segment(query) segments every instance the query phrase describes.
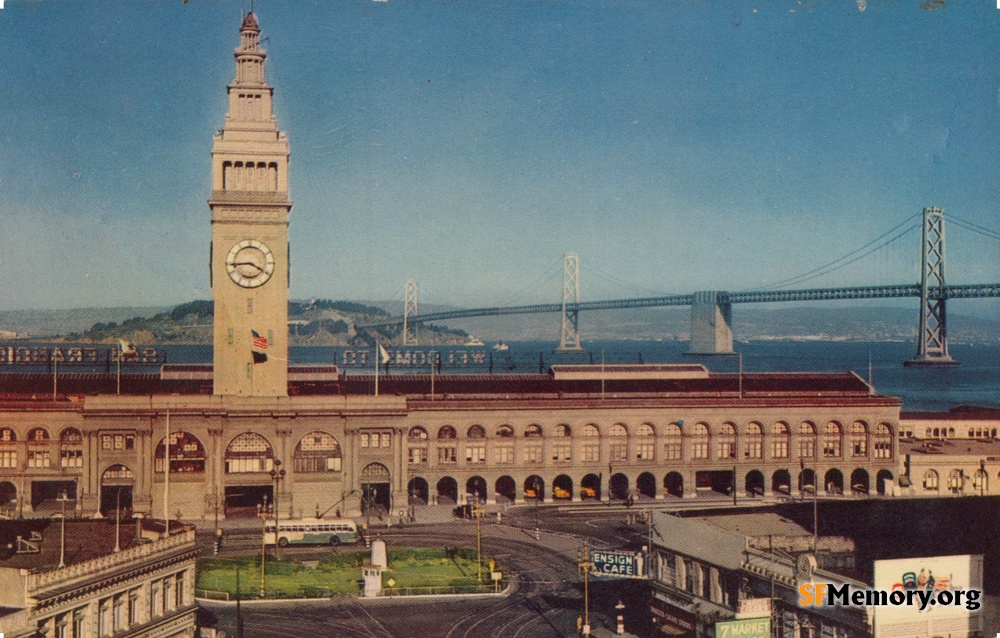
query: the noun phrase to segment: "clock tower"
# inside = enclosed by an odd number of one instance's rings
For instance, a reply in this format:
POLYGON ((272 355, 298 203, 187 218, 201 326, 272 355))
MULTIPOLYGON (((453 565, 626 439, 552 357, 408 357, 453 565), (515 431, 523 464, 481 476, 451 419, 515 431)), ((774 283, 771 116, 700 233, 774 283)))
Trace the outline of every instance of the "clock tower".
POLYGON ((279 131, 272 109, 273 90, 266 82, 264 68, 266 53, 260 46, 260 29, 255 15, 250 11, 242 22, 240 46, 235 50, 236 77, 228 87, 229 108, 222 130, 215 134, 212 151, 212 190, 210 200, 212 231, 210 271, 214 306, 214 395, 287 396, 289 251, 288 246, 288 222, 291 206, 288 184, 289 146, 285 134, 279 131))

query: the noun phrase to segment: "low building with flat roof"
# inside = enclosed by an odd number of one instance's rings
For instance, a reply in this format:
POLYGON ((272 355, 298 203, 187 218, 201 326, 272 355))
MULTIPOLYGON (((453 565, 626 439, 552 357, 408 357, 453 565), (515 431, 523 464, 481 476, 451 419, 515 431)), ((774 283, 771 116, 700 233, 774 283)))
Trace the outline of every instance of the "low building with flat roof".
POLYGON ((190 638, 195 637, 197 608, 194 599, 196 546, 194 527, 173 523, 168 535, 161 520, 88 520, 28 519, 0 521, 0 629, 7 638, 102 638, 108 636, 190 638))

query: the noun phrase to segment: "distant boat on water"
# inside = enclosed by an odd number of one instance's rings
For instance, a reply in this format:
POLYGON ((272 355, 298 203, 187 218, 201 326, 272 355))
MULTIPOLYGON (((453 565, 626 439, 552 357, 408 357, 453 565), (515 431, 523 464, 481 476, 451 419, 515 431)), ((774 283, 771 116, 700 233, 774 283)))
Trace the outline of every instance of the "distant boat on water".
POLYGON ((483 341, 478 338, 474 336, 470 336, 467 341, 465 345, 467 346, 480 347, 485 345, 483 341))
POLYGON ((501 340, 493 346, 493 350, 498 351, 505 351, 509 350, 509 346, 506 344, 501 340))

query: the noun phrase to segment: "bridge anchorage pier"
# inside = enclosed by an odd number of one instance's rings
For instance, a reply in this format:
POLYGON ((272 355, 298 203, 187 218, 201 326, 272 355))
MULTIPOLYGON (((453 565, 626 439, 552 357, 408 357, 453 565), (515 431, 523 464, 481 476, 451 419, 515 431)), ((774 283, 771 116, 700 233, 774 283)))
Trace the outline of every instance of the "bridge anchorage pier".
POLYGON ((691 305, 691 321, 689 349, 686 355, 711 356, 730 356, 734 355, 733 344, 731 304, 726 299, 727 293, 719 291, 700 291, 694 293, 691 305))
POLYGON ((920 308, 918 335, 918 353, 913 359, 904 361, 905 367, 953 367, 961 364, 949 355, 947 339, 945 269, 945 229, 943 210, 936 208, 924 208, 923 213, 921 256, 920 308))

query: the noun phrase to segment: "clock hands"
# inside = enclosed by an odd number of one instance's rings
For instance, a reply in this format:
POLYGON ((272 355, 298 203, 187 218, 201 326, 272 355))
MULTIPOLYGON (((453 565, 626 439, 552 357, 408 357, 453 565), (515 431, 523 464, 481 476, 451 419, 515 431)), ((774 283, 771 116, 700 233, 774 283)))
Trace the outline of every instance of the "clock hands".
POLYGON ((232 264, 234 267, 247 266, 251 266, 257 269, 258 272, 263 272, 264 267, 254 262, 250 261, 246 261, 242 262, 235 262, 232 264))

